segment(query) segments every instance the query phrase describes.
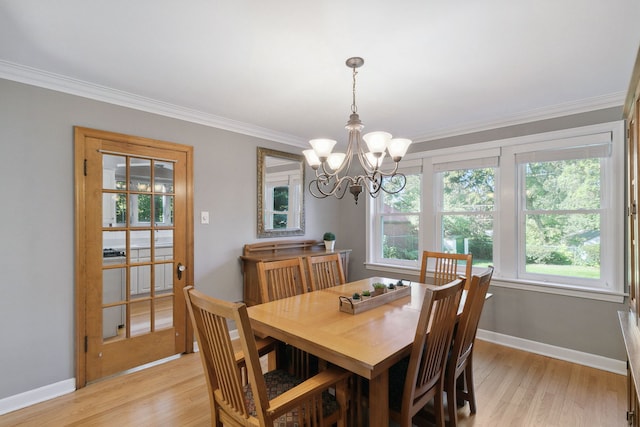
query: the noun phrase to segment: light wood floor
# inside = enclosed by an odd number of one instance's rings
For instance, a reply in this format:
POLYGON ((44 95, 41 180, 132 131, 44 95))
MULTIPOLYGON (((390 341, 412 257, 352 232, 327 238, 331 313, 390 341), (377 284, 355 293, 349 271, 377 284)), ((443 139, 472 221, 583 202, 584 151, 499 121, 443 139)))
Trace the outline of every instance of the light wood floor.
MULTIPOLYGON (((478 413, 470 417, 468 405, 458 411, 459 426, 516 427, 524 426, 593 427, 626 426, 626 377, 484 342, 478 341, 474 360, 478 413)), ((169 362, 140 371, 95 383, 73 393, 27 408, 0 417, 0 426, 118 426, 208 426, 210 421, 206 386, 198 354, 190 354, 169 362)))

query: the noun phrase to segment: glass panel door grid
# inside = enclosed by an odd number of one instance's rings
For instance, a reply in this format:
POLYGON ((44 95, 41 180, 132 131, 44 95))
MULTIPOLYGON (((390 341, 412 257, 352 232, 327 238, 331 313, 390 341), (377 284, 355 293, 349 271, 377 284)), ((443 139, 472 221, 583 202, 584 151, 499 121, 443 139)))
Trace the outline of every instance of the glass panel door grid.
POLYGON ((174 222, 174 166, 172 162, 103 153, 102 228, 103 266, 102 285, 103 341, 108 342, 125 339, 173 327, 173 307, 174 303, 173 280, 174 263, 173 250, 174 222))

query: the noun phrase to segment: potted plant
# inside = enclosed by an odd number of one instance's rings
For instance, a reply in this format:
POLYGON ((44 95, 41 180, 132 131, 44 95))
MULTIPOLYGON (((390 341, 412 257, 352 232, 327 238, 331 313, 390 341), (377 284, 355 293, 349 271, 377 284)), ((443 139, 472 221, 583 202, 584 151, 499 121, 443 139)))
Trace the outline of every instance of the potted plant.
POLYGON ((367 299, 371 297, 371 294, 369 290, 364 290, 361 292, 361 296, 363 300, 367 299))
POLYGON ((335 240, 336 238, 334 233, 332 232, 325 232, 323 236, 323 238, 325 246, 327 252, 330 252, 334 250, 335 240))
POLYGON ((384 294, 386 291, 387 287, 385 284, 381 283, 375 283, 372 285, 374 289, 372 295, 372 296, 376 296, 384 294))

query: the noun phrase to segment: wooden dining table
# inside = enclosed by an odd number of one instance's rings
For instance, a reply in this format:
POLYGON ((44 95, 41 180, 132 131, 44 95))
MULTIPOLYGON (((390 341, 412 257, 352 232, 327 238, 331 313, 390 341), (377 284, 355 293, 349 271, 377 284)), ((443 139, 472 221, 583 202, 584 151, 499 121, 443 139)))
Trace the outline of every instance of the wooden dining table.
POLYGON ((315 355, 321 359, 339 366, 369 380, 369 426, 388 426, 389 414, 389 398, 388 394, 389 368, 394 364, 410 354, 425 292, 432 285, 410 282, 411 294, 363 312, 352 314, 340 310, 340 296, 350 297, 356 292, 373 289, 372 284, 378 282, 389 284, 398 280, 374 277, 249 307, 248 311, 252 326, 256 332, 267 335, 315 355))

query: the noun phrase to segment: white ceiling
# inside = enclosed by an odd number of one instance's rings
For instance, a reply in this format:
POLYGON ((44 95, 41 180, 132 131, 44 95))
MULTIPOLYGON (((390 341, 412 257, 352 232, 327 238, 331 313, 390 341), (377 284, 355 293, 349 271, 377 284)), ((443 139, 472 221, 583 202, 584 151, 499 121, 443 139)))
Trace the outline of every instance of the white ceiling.
POLYGON ((38 85, 298 145, 311 138, 330 137, 344 141, 351 100, 351 70, 343 64, 349 56, 362 56, 366 61, 357 78, 357 104, 366 131, 381 130, 420 141, 460 133, 623 104, 640 40, 640 3, 636 0, 447 0, 390 1, 210 0, 0 0, 0 77, 38 85))

